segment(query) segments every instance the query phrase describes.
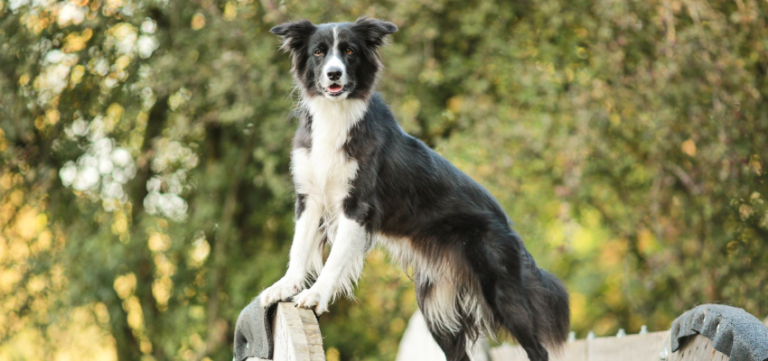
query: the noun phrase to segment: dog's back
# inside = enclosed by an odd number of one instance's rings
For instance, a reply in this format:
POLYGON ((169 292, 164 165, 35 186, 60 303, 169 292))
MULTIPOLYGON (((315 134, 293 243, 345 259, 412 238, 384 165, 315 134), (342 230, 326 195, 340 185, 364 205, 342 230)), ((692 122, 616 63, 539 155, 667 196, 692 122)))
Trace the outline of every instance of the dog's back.
POLYGON ((368 225, 368 229, 407 266, 413 267, 420 307, 434 336, 445 350, 451 361, 466 358, 465 345, 475 340, 479 332, 504 328, 515 336, 533 359, 540 360, 548 358, 542 344, 553 348, 565 341, 569 327, 569 310, 567 293, 560 281, 547 272, 538 268, 517 234, 512 230, 508 219, 502 208, 489 192, 421 142, 405 133, 396 122, 380 95, 374 94, 369 102, 368 112, 351 133, 351 140, 345 145, 347 153, 360 164, 353 188, 366 205, 365 209, 357 209, 355 214, 368 225))

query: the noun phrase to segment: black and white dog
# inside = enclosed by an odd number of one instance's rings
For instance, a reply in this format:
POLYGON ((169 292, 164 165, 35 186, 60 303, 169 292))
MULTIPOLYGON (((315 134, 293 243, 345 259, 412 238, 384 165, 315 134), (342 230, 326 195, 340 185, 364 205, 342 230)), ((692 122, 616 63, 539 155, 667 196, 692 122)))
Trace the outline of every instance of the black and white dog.
POLYGON ((405 267, 412 266, 419 304, 433 336, 450 361, 469 359, 466 349, 482 333, 506 329, 521 343, 531 360, 548 360, 548 354, 543 345, 556 347, 564 341, 569 328, 569 308, 567 291, 554 276, 538 268, 500 205, 485 189, 424 144, 403 131, 380 95, 373 90, 381 65, 377 51, 387 35, 397 31, 395 24, 362 17, 355 22, 314 25, 306 20, 279 25, 270 31, 284 38, 282 48, 292 53, 294 76, 300 90, 299 125, 294 139, 291 168, 296 190, 296 225, 287 274, 260 295, 264 305, 292 298, 297 306, 315 309, 318 314, 327 311, 328 304, 340 295, 351 295, 362 269, 366 253, 374 243, 382 243, 405 267), (332 248, 324 266, 322 249, 327 241, 332 248), (311 287, 306 288, 310 279, 317 279, 311 287))

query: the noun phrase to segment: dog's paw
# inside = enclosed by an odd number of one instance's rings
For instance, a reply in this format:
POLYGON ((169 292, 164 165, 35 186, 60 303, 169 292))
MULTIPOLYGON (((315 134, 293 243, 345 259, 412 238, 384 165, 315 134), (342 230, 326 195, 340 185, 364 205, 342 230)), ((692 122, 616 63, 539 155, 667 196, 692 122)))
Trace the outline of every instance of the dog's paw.
POLYGON ((317 315, 327 312, 328 308, 329 297, 327 297, 313 287, 298 294, 294 299, 295 305, 299 307, 305 308, 309 308, 314 309, 317 315))
POLYGON ((260 296, 261 303, 265 308, 277 302, 287 300, 301 291, 302 287, 301 282, 291 281, 282 279, 277 282, 262 292, 260 296))

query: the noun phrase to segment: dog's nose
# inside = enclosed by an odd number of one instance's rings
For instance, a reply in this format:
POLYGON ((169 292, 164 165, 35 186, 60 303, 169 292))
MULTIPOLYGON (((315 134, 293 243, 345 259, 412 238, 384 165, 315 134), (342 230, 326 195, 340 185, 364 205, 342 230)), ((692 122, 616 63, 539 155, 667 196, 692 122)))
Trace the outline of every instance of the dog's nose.
POLYGON ((340 69, 336 68, 331 68, 327 71, 327 75, 330 81, 336 81, 340 79, 342 74, 342 72, 340 69))

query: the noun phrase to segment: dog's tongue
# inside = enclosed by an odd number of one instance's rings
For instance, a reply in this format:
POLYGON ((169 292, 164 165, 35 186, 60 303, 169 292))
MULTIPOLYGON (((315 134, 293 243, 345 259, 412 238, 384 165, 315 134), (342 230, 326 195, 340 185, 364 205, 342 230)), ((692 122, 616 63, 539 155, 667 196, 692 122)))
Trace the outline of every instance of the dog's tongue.
POLYGON ((329 86, 329 91, 332 93, 338 93, 342 91, 342 86, 341 86, 337 84, 333 84, 329 86))

